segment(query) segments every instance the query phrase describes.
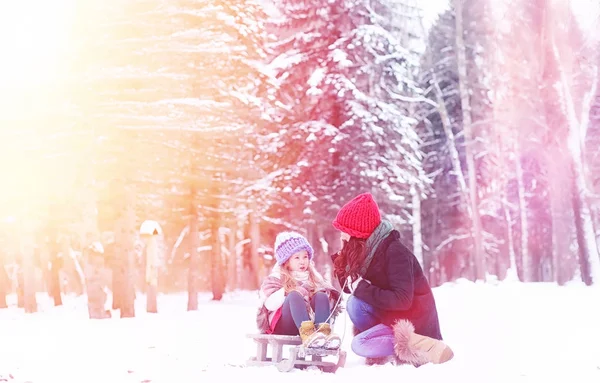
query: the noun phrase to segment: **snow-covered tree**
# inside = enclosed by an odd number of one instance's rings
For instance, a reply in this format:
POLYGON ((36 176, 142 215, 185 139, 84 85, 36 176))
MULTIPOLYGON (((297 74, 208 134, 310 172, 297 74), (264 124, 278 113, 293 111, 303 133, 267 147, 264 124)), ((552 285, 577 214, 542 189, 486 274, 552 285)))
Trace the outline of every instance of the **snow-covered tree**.
MULTIPOLYGON (((263 69, 263 14, 260 7, 251 0, 229 1, 177 1, 141 0, 120 8, 104 7, 96 18, 101 19, 91 37, 87 50, 92 57, 97 52, 103 52, 101 57, 86 62, 88 82, 98 97, 90 102, 89 115, 94 117, 101 143, 98 152, 104 163, 97 171, 99 180, 111 180, 98 185, 106 190, 103 207, 113 207, 126 195, 135 196, 128 204, 134 204, 133 229, 139 226, 140 220, 150 217, 158 221, 166 232, 178 234, 186 226, 191 227, 190 256, 190 309, 196 309, 197 280, 211 281, 215 298, 220 299, 224 290, 223 259, 218 233, 220 227, 246 213, 248 196, 243 193, 259 178, 253 162, 256 144, 253 140, 254 132, 265 118, 264 98, 269 83, 263 69), (206 244, 212 249, 201 262, 198 253, 199 229, 209 229, 211 234, 206 244)), ((120 212, 104 215, 104 222, 113 222, 120 212)))
MULTIPOLYGON (((441 278, 440 282, 460 276, 475 276, 474 272, 480 268, 473 268, 476 257, 472 234, 482 236, 484 254, 478 254, 484 258, 488 252, 494 255, 497 251, 495 247, 496 241, 489 233, 495 231, 494 220, 487 219, 485 207, 490 205, 487 200, 482 204, 481 177, 485 176, 486 156, 489 149, 491 122, 489 95, 489 75, 485 69, 485 52, 489 43, 489 31, 486 27, 490 12, 484 3, 467 1, 462 4, 461 23, 464 38, 458 40, 464 47, 465 53, 466 88, 470 95, 468 99, 468 114, 474 139, 466 143, 463 128, 463 117, 457 57, 457 38, 455 11, 453 7, 441 14, 429 33, 427 48, 423 56, 420 74, 420 82, 431 102, 421 104, 419 111, 419 133, 423 140, 424 162, 425 171, 433 178, 433 191, 422 207, 424 241, 427 248, 425 263, 432 279, 441 278), (478 234, 473 229, 473 219, 481 219, 483 231, 478 234), (476 160, 470 164, 467 160, 467 144, 476 160), (470 174, 474 174, 477 182, 473 185, 468 182, 470 174), (473 216, 473 197, 478 214, 473 216), (474 187, 479 192, 474 197, 470 190, 474 187), (444 275, 435 275, 438 268, 444 275)), ((491 210, 492 218, 497 211, 491 210)))
POLYGON ((304 218, 303 214, 320 224, 331 221, 340 205, 360 192, 369 191, 375 195, 383 211, 400 224, 407 224, 410 217, 410 190, 413 185, 419 190, 423 190, 426 179, 422 171, 418 137, 414 131, 415 121, 410 115, 411 104, 416 102, 420 92, 414 80, 418 61, 416 54, 400 45, 393 21, 402 15, 385 13, 392 7, 388 1, 322 1, 299 1, 282 4, 282 26, 291 26, 292 30, 285 29, 279 33, 284 36, 275 48, 284 51, 273 60, 273 66, 278 69, 279 89, 278 98, 282 103, 282 117, 279 123, 280 131, 272 138, 273 145, 283 150, 278 151, 275 163, 280 173, 273 182, 287 196, 287 205, 295 209, 290 218, 304 218))
POLYGON ((588 124, 589 101, 594 90, 590 84, 594 84, 593 67, 580 57, 589 57, 589 49, 572 15, 559 22, 554 22, 556 14, 571 15, 567 2, 551 3, 543 0, 506 2, 503 6, 496 3, 497 14, 507 15, 497 19, 496 50, 490 53, 494 76, 494 114, 497 121, 498 136, 509 156, 502 158, 502 162, 515 170, 507 181, 516 186, 513 199, 519 208, 513 210, 515 249, 519 261, 521 279, 526 281, 555 280, 562 283, 571 278, 573 258, 571 247, 577 237, 582 275, 585 281, 589 283, 588 250, 595 247, 592 231, 591 220, 586 221, 586 190, 579 194, 575 181, 585 184, 581 177, 586 170, 577 171, 575 163, 580 162, 580 155, 571 153, 570 148, 575 148, 581 153, 580 143, 574 146, 566 144, 581 141, 585 136, 585 128, 588 124), (521 35, 521 44, 514 44, 513 34, 521 35), (561 31, 560 38, 556 38, 557 29, 561 31), (569 222, 575 222, 575 231, 569 222))
MULTIPOLYGON (((574 17, 568 1, 545 2, 546 11, 544 20, 547 33, 546 48, 550 61, 548 65, 553 66, 554 81, 553 96, 562 113, 562 122, 567 129, 567 140, 563 143, 567 150, 566 162, 572 173, 569 182, 572 194, 572 203, 581 277, 586 284, 598 284, 600 280, 600 257, 589 199, 589 185, 586 179, 586 171, 588 167, 585 161, 586 157, 584 152, 586 137, 589 129, 592 101, 597 91, 598 77, 598 62, 597 43, 588 44, 574 17), (572 16, 564 18, 564 14, 572 16)), ((595 36, 590 36, 590 41, 595 41, 595 36)))

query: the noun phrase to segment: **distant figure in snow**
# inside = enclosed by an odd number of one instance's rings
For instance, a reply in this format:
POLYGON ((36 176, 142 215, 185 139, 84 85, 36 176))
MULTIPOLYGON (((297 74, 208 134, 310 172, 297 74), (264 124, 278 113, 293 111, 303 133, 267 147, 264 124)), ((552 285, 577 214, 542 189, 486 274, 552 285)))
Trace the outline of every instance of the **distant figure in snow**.
POLYGON ((300 335, 304 346, 331 349, 339 349, 341 342, 340 337, 331 331, 330 321, 339 314, 339 305, 335 306, 341 294, 332 286, 326 282, 322 276, 315 268, 312 259, 314 254, 313 249, 306 239, 301 234, 293 232, 283 232, 277 235, 274 248, 276 263, 271 273, 266 277, 261 286, 259 294, 262 302, 257 319, 257 324, 262 333, 284 335, 300 335))
POLYGON ((346 304, 346 310, 353 324, 355 337, 352 342, 352 350, 358 355, 367 358, 367 364, 383 363, 388 360, 399 363, 408 363, 417 366, 427 363, 443 363, 453 358, 453 351, 442 340, 435 300, 428 282, 415 256, 400 242, 400 233, 392 228, 392 223, 381 219, 379 208, 370 193, 363 193, 354 198, 341 208, 332 225, 341 232, 342 249, 332 256, 334 272, 345 292, 351 294, 346 304))

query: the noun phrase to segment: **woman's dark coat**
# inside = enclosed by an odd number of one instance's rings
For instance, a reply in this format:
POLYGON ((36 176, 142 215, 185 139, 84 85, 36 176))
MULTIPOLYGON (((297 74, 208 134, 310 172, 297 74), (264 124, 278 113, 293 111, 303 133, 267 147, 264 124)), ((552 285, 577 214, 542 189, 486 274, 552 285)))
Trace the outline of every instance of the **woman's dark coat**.
MULTIPOLYGON (((391 326, 399 319, 408 319, 413 323, 416 333, 437 339, 442 340, 435 300, 432 291, 420 265, 413 253, 401 243, 398 230, 393 230, 383 241, 377 249, 366 273, 354 292, 354 296, 373 306, 381 316, 382 323, 391 326)), ((339 281, 342 286, 344 281, 339 281)))

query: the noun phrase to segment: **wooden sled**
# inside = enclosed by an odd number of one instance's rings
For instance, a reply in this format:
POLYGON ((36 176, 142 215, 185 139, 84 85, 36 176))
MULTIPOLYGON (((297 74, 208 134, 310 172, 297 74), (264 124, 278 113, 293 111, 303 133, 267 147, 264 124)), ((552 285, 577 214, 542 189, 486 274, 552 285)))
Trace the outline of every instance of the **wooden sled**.
POLYGON ((315 366, 325 372, 335 373, 339 367, 344 367, 346 359, 346 352, 340 349, 334 350, 328 350, 320 348, 307 348, 303 346, 299 336, 274 335, 270 334, 248 334, 247 337, 253 339, 257 344, 257 353, 255 357, 251 357, 247 362, 247 366, 276 366, 280 372, 288 372, 295 368, 305 368, 311 366, 315 366), (288 346, 294 346, 289 349, 289 359, 283 359, 283 345, 288 346), (337 363, 322 360, 326 356, 337 356, 337 363), (271 357, 267 357, 267 352, 269 344, 271 347, 271 357))

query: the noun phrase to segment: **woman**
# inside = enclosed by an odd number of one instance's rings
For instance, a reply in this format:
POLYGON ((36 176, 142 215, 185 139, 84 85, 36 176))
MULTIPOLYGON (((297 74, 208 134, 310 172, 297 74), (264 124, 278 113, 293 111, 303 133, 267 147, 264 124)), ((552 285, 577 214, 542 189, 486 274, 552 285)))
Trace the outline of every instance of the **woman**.
POLYGON ((352 342, 352 348, 355 353, 370 360, 396 358, 401 363, 409 363, 417 366, 427 363, 443 363, 453 358, 453 352, 442 340, 436 306, 432 291, 415 256, 400 242, 400 235, 388 221, 381 219, 379 209, 371 194, 364 193, 357 196, 341 208, 333 222, 333 226, 341 231, 342 249, 332 257, 334 265, 334 272, 345 292, 352 294, 347 301, 346 309, 353 324, 356 335, 352 342))

